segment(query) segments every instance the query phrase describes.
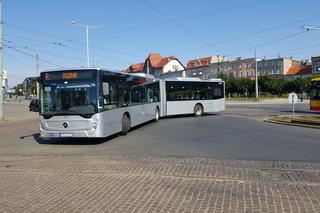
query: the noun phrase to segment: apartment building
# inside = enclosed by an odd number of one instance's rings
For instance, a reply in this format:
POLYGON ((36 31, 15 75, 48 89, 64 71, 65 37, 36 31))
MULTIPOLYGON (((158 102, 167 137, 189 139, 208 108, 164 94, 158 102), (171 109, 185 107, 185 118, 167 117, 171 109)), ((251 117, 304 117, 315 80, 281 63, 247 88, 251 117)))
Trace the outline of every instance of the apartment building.
POLYGON ((312 74, 320 74, 320 56, 315 56, 317 57, 313 57, 311 58, 312 68, 312 74))

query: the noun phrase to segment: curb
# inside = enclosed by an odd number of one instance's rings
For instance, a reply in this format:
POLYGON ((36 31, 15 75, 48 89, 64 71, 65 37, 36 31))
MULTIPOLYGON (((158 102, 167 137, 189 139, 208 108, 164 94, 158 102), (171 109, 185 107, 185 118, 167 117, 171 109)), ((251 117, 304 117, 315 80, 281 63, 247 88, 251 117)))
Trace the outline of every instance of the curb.
POLYGON ((311 125, 298 123, 287 122, 281 121, 277 121, 269 119, 264 119, 263 121, 265 122, 278 124, 290 126, 295 126, 309 128, 316 129, 320 129, 320 126, 315 125, 311 125))

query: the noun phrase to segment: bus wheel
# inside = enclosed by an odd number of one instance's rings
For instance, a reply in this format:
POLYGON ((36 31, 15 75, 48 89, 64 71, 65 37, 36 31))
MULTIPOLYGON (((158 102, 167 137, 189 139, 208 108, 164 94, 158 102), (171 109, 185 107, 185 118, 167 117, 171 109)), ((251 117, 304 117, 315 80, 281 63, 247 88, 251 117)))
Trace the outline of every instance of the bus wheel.
POLYGON ((194 114, 197 118, 198 117, 203 115, 203 108, 201 104, 196 104, 194 108, 194 114))
POLYGON ((158 121, 160 116, 159 109, 160 108, 156 107, 155 114, 155 116, 154 121, 157 122, 158 121))
POLYGON ((129 131, 131 124, 130 118, 129 118, 127 114, 124 114, 122 120, 122 129, 121 134, 123 135, 127 135, 127 134, 129 131))

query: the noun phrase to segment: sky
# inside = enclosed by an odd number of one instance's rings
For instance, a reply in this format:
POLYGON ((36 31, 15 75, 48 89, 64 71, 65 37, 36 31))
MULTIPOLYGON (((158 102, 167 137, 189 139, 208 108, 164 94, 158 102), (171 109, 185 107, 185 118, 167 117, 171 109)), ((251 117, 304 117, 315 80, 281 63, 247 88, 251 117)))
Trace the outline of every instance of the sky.
POLYGON ((22 82, 27 77, 36 75, 36 57, 38 53, 40 71, 87 66, 86 53, 86 29, 71 24, 71 22, 98 27, 93 29, 89 29, 89 44, 90 66, 116 70, 123 70, 131 64, 143 62, 149 53, 159 53, 165 57, 173 55, 177 57, 182 63, 186 64, 188 60, 215 55, 223 55, 230 59, 237 57, 253 57, 255 48, 259 58, 292 57, 299 60, 307 60, 313 56, 320 55, 320 30, 305 31, 302 26, 320 27, 320 0, 227 0, 223 1, 209 0, 186 1, 178 0, 119 0, 115 1, 105 0, 97 0, 83 1, 75 0, 56 0, 52 1, 36 0, 23 1, 19 0, 2 0, 3 42, 3 65, 9 76, 9 87, 22 82))

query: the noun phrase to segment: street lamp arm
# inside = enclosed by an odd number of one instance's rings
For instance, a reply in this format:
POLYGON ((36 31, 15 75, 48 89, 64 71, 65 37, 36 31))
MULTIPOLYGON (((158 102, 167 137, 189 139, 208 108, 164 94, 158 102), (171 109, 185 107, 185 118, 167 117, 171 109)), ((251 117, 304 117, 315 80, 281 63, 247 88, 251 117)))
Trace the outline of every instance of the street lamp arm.
POLYGON ((73 20, 72 22, 71 20, 71 25, 78 27, 85 28, 86 30, 86 46, 87 52, 86 50, 87 54, 87 67, 90 67, 90 63, 89 50, 89 29, 98 29, 102 27, 100 26, 87 25, 78 23, 77 22, 73 20))
POLYGON ((77 27, 88 28, 94 29, 98 29, 102 28, 102 26, 92 25, 88 25, 79 23, 73 20, 72 20, 70 24, 77 27))
POLYGON ((320 27, 314 27, 302 26, 301 28, 306 30, 307 31, 316 30, 320 30, 320 27))

